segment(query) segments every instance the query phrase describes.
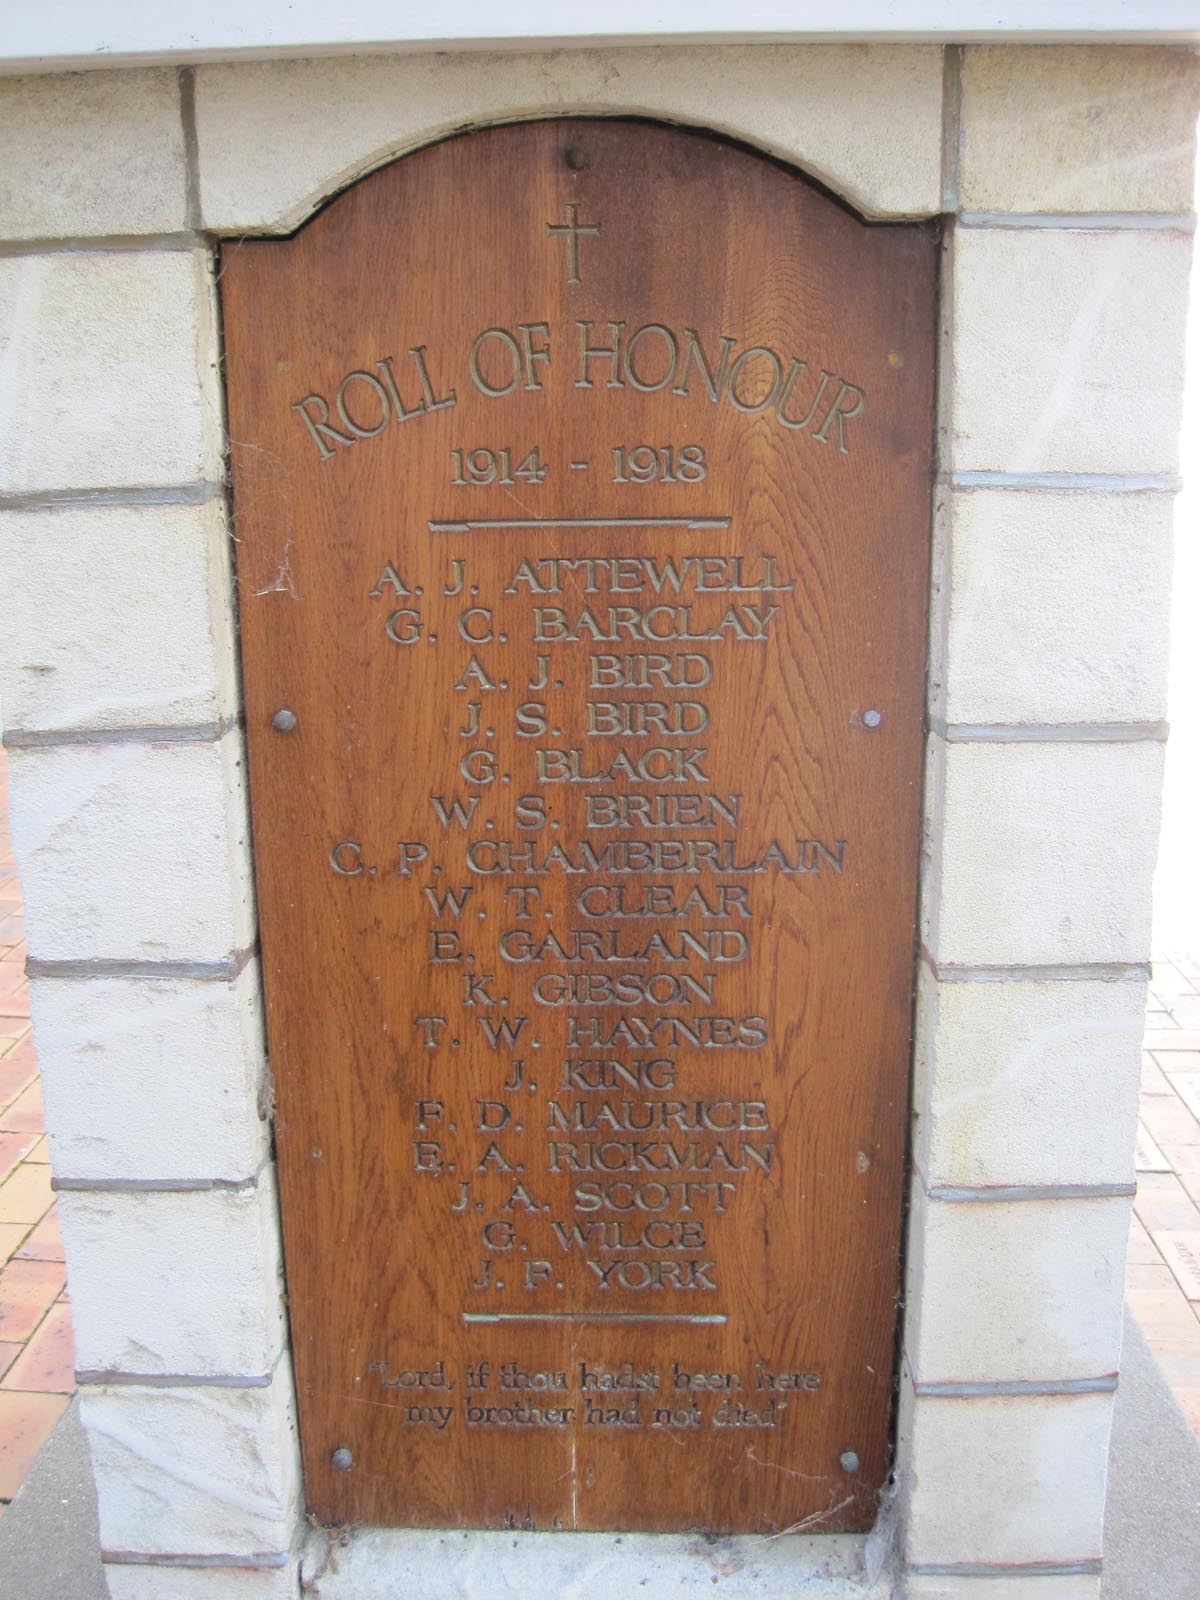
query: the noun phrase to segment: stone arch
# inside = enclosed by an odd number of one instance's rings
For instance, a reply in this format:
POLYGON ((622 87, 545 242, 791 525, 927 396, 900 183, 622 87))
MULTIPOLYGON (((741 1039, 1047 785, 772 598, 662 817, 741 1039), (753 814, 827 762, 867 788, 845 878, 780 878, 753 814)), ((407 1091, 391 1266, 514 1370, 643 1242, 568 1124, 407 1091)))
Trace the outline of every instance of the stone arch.
POLYGON ((267 63, 198 69, 195 98, 201 216, 204 228, 220 233, 289 234, 351 183, 402 156, 467 129, 560 116, 639 116, 725 135, 798 168, 869 219, 900 220, 934 215, 941 209, 941 51, 926 47, 860 47, 667 47, 554 52, 381 57, 267 63))

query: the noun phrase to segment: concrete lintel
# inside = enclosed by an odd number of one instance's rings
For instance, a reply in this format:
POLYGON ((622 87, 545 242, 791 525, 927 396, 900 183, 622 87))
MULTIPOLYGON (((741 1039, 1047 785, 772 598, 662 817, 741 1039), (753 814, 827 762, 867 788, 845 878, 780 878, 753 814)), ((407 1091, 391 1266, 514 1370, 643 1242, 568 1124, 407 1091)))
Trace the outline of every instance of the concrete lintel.
POLYGON ((836 8, 793 5, 784 0, 744 0, 735 17, 717 0, 663 0, 651 9, 633 0, 613 0, 601 17, 546 0, 515 0, 501 11, 475 0, 446 0, 441 7, 397 6, 393 0, 360 0, 348 13, 315 0, 261 0, 249 9, 235 0, 219 0, 199 10, 185 0, 164 0, 152 7, 97 9, 92 0, 56 0, 53 4, 13 8, 0 49, 0 72, 44 72, 150 64, 273 59, 380 52, 486 49, 533 50, 656 44, 719 44, 842 43, 853 40, 896 44, 987 41, 1191 44, 1200 37, 1192 0, 1090 0, 1008 0, 1003 6, 968 0, 845 0, 836 8))

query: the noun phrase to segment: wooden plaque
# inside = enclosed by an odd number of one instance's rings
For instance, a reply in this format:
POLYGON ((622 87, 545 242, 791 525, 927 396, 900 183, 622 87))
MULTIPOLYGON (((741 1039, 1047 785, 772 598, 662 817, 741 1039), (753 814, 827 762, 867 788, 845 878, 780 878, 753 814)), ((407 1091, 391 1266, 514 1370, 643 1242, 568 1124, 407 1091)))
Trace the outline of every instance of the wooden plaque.
POLYGON ((930 226, 870 226, 773 161, 696 133, 629 121, 567 120, 498 128, 439 143, 364 179, 288 240, 238 243, 222 257, 252 813, 290 1305, 310 1509, 324 1522, 540 1529, 834 1531, 868 1528, 889 1463, 912 992, 930 498, 936 235, 930 226))

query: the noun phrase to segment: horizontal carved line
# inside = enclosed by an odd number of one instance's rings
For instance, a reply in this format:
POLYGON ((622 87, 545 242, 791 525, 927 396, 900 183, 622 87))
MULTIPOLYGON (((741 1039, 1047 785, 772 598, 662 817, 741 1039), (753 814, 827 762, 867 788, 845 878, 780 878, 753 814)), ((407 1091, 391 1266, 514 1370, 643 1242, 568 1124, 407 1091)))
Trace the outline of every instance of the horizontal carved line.
POLYGON ((149 961, 133 959, 84 958, 59 960, 28 957, 25 964, 26 976, 38 979, 144 979, 154 981, 171 981, 228 982, 236 979, 256 954, 257 943, 252 944, 226 957, 211 961, 149 961))
POLYGON ((1136 1183, 1121 1181, 1105 1183, 988 1185, 952 1185, 931 1183, 915 1161, 912 1168, 928 1199, 953 1203, 998 1203, 1034 1200, 1067 1200, 1123 1198, 1132 1197, 1136 1192, 1136 1183))
POLYGON ((725 1314, 653 1313, 626 1312, 576 1312, 521 1313, 461 1313, 464 1324, 529 1323, 580 1323, 584 1322, 631 1323, 681 1323, 693 1325, 725 1325, 728 1319, 725 1314))
POLYGON ((1089 1379, 1037 1380, 1000 1380, 985 1382, 913 1381, 915 1395, 928 1398, 967 1399, 1003 1397, 1036 1397, 1067 1396, 1112 1393, 1117 1390, 1118 1382, 1116 1374, 1089 1379))
POLYGON ((1006 1564, 990 1563, 911 1563, 907 1570, 913 1575, 976 1578, 1017 1578, 1087 1575, 1099 1574, 1102 1570, 1102 1558, 1085 1558, 1077 1561, 1057 1562, 1037 1562, 1006 1564))
POLYGON ((263 1161, 253 1174, 237 1178, 173 1179, 111 1179, 52 1177, 51 1187, 54 1192, 105 1193, 197 1193, 206 1192, 239 1193, 249 1192, 256 1188, 267 1161, 263 1161))
POLYGON ((989 1186, 971 1186, 929 1185, 922 1175, 922 1184, 928 1197, 936 1201, 963 1204, 1126 1198, 1136 1194, 1136 1182, 1123 1182, 1088 1184, 1040 1184, 989 1186))
POLYGON ((921 960, 940 983, 994 983, 1027 981, 1046 982, 1147 982, 1150 978, 1150 963, 1000 964, 968 964, 937 961, 926 948, 922 947, 920 953, 921 960))
POLYGON ((12 493, 0 493, 0 510, 34 510, 77 507, 104 507, 201 505, 221 498, 224 493, 223 484, 202 480, 183 484, 160 486, 92 487, 12 493))
POLYGON ((44 749, 67 746, 150 743, 214 743, 239 726, 239 718, 229 715, 219 721, 198 724, 139 726, 132 726, 108 729, 5 730, 1 742, 8 749, 44 749))
POLYGON ((937 717, 930 717, 929 729, 948 742, 979 743, 1094 743, 1115 744, 1147 742, 1162 743, 1168 739, 1169 725, 1164 721, 1113 723, 1030 724, 986 724, 948 723, 937 717))
POLYGON ((1082 231, 1160 231, 1193 233, 1196 227, 1196 217, 1190 213, 1148 213, 1114 212, 1077 213, 991 212, 962 212, 957 218, 958 226, 975 229, 1037 229, 1082 231))
POLYGON ((94 1369, 76 1369, 75 1378, 78 1386, 173 1388, 213 1388, 238 1390, 269 1388, 273 1380, 273 1372, 254 1376, 177 1374, 165 1375, 138 1374, 94 1369))
POLYGON ((70 236, 0 241, 0 257, 14 257, 55 254, 142 253, 181 252, 207 248, 207 242, 198 232, 185 231, 140 235, 70 236))
POLYGON ((214 1554, 153 1553, 102 1549, 101 1562, 106 1565, 162 1566, 180 1568, 266 1570, 285 1568, 289 1559, 288 1553, 214 1554))
POLYGON ((589 518, 559 518, 491 519, 453 522, 449 521, 429 521, 428 526, 431 533, 479 531, 493 529, 507 529, 518 530, 544 528, 565 529, 675 527, 691 531, 700 531, 729 528, 731 521, 730 517, 610 517, 598 516, 589 518))
POLYGON ((991 489, 1024 491, 1055 490, 1079 492, 1146 493, 1177 493, 1181 487, 1181 478, 1174 474, 1116 474, 1049 472, 1030 472, 1020 473, 985 470, 943 472, 938 475, 940 482, 956 489, 991 489))

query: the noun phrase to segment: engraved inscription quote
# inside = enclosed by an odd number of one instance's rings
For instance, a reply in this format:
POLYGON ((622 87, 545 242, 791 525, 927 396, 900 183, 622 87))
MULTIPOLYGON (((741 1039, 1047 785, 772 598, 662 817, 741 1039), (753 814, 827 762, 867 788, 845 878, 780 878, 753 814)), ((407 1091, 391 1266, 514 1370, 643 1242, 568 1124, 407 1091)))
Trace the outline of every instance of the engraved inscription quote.
POLYGON ((324 1520, 443 1526, 831 1532, 870 1526, 888 1464, 913 952, 929 506, 934 239, 925 227, 869 227, 777 164, 704 136, 631 122, 572 120, 497 129, 438 144, 361 182, 292 238, 227 248, 223 279, 251 793, 291 1318, 310 1508, 324 1520))

